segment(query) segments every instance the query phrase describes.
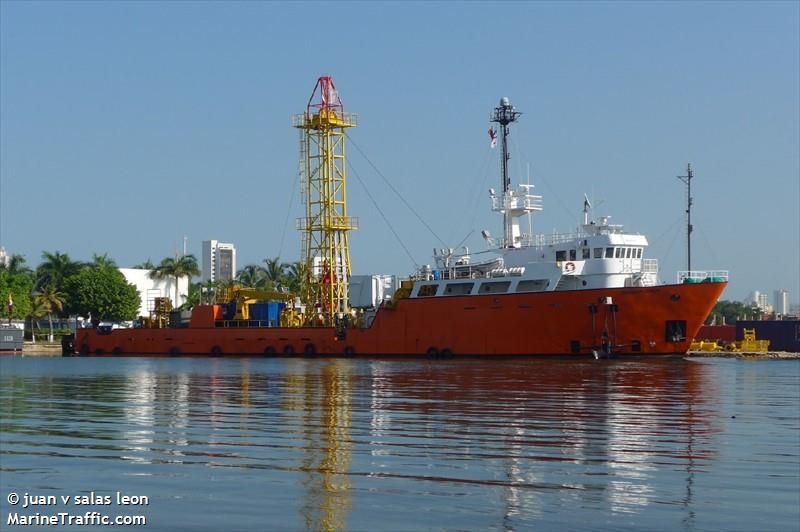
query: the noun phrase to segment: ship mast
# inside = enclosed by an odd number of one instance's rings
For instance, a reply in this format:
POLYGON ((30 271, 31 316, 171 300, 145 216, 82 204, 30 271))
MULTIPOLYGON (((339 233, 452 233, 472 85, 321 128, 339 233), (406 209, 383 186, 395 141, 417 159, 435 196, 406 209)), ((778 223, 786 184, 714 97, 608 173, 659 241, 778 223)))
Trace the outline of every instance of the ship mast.
POLYGON ((693 172, 690 163, 687 163, 687 175, 683 176, 678 176, 676 177, 686 184, 687 190, 687 202, 686 206, 687 222, 687 271, 691 273, 691 234, 693 230, 693 227, 691 223, 691 209, 692 205, 691 188, 691 183, 693 176, 693 172))
MULTIPOLYGON (((508 162, 510 158, 508 147, 509 124, 516 122, 522 113, 517 111, 510 103, 508 97, 502 97, 499 106, 495 108, 490 120, 500 124, 502 135, 501 141, 502 147, 501 172, 501 188, 504 198, 510 187, 510 178, 508 174, 508 162)), ((504 247, 512 247, 514 239, 508 211, 503 213, 504 241, 504 247)))

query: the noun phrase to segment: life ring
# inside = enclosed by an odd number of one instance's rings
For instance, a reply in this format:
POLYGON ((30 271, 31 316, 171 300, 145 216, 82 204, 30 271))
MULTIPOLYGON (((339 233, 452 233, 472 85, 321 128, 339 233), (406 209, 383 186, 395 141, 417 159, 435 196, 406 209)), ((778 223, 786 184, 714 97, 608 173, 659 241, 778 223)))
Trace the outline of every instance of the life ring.
POLYGON ((112 353, 117 356, 122 355, 123 353, 123 351, 121 347, 115 347, 114 349, 113 347, 112 353))
POLYGON ((271 346, 269 346, 264 349, 263 355, 264 353, 264 356, 275 356, 276 352, 275 348, 271 346))
POLYGON ((564 268, 565 273, 574 273, 576 269, 576 267, 575 263, 570 261, 565 263, 564 268))
POLYGON ((304 350, 304 355, 307 356, 312 356, 316 355, 317 351, 315 346, 313 343, 309 343, 305 345, 304 350))
POLYGON ((222 349, 218 346, 213 346, 211 350, 211 355, 214 356, 221 356, 222 354, 222 349))
POLYGON ((354 356, 355 354, 355 350, 352 346, 348 346, 344 348, 343 352, 345 356, 350 357, 354 356))
POLYGON ((439 351, 436 347, 431 347, 427 350, 427 354, 428 358, 438 358, 439 356, 439 351))
POLYGON ((181 352, 179 348, 177 347, 171 347, 169 351, 170 356, 176 356, 180 354, 181 352))
POLYGON ((295 352, 293 346, 289 345, 286 345, 283 350, 284 355, 293 355, 295 352))

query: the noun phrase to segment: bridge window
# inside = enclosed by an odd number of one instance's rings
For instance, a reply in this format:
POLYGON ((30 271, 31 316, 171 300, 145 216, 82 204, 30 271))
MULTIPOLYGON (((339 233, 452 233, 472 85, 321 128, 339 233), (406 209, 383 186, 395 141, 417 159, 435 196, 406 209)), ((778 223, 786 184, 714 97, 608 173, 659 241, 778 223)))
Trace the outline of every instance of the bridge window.
POLYGON ((570 260, 572 261, 576 260, 576 255, 577 257, 576 250, 574 249, 570 250, 569 251, 570 260))
POLYGON ((624 251, 623 248, 615 248, 615 258, 622 258, 623 252, 624 251))
POLYGON ((582 258, 583 260, 590 259, 591 250, 588 248, 583 248, 582 251, 582 258))
POLYGON ((564 250, 560 251, 557 251, 556 254, 556 261, 566 261, 566 251, 562 251, 564 250))
POLYGON ((498 282, 486 282, 482 283, 479 287, 479 294, 494 293, 503 293, 507 292, 510 286, 510 281, 500 281, 498 282))
POLYGON ((469 294, 472 290, 474 283, 449 283, 445 285, 444 295, 460 295, 469 294))
POLYGON ((640 259, 642 257, 643 249, 644 248, 638 248, 637 251, 637 257, 635 257, 640 259))
POLYGON ((546 279, 542 279, 538 280, 529 280, 519 281, 516 291, 520 293, 527 292, 540 292, 545 290, 549 284, 549 281, 546 279))
POLYGON ((438 288, 440 284, 434 284, 424 285, 420 287, 418 292, 417 297, 430 297, 435 296, 438 288))
POLYGON ((603 249, 601 248, 594 248, 593 251, 593 257, 596 259, 602 259, 603 257, 603 249))
POLYGON ((631 258, 632 256, 633 248, 627 248, 626 253, 626 258, 631 258))
POLYGON ((605 258, 613 258, 614 253, 614 249, 613 247, 609 247, 607 248, 606 249, 605 258))

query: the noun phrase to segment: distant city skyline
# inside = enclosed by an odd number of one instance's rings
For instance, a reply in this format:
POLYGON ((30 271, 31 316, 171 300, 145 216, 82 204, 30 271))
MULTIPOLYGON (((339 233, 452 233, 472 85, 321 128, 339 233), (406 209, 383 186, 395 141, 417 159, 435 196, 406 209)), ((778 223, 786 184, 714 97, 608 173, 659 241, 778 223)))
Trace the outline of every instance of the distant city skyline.
POLYGON ((0 2, 0 245, 36 266, 43 250, 66 252, 81 261, 106 252, 122 266, 174 255, 188 235, 190 252, 201 257, 200 241, 218 234, 237 244, 239 264, 259 263, 268 256, 291 262, 299 259, 300 243, 294 220, 304 215, 299 204, 297 136, 288 117, 304 109, 318 75, 333 75, 347 110, 359 114, 359 127, 350 132, 349 214, 360 218, 360 229, 349 236, 354 274, 411 274, 416 265, 430 264, 432 248, 466 244, 475 252, 485 250, 481 229, 498 235, 501 220, 490 212, 487 189, 499 186, 499 150, 490 148, 488 114, 504 95, 524 114, 512 130, 510 170, 513 184, 530 181, 544 198, 544 211, 533 219, 534 232, 569 231, 579 225, 584 192, 592 199, 596 212, 649 237, 646 257, 659 259, 662 281, 674 282, 676 270, 685 269, 685 189, 677 178, 693 163, 693 268, 730 270, 730 284, 722 299, 743 300, 750 291, 788 289, 791 305, 800 297, 800 35, 800 3, 795 2, 335 4, 348 29, 331 39, 329 22, 312 3, 140 3, 0 2), (383 178, 415 209, 411 212, 383 178), (496 28, 502 12, 503 32, 496 28))

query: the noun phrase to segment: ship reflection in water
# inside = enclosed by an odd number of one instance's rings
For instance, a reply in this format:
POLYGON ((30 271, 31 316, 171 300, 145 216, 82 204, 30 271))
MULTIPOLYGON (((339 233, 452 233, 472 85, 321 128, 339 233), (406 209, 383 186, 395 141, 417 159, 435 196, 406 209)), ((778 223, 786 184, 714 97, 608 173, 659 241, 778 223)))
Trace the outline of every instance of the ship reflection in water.
POLYGON ((798 523, 798 389, 800 363, 691 362, 677 358, 624 361, 461 360, 446 362, 331 359, 11 359, 0 360, 0 404, 2 415, 0 487, 3 494, 13 491, 60 495, 123 490, 155 501, 144 512, 154 529, 215 530, 311 529, 316 530, 385 530, 559 527, 609 529, 715 529, 790 528, 798 523))

